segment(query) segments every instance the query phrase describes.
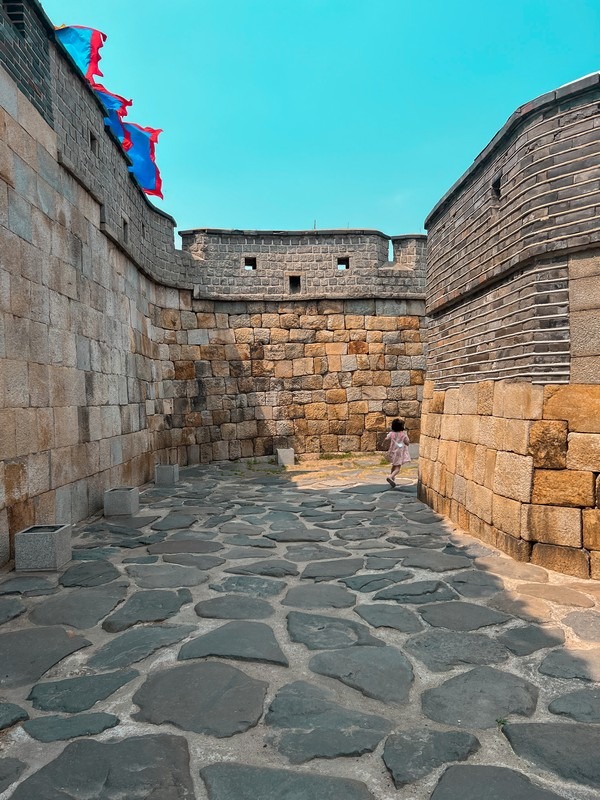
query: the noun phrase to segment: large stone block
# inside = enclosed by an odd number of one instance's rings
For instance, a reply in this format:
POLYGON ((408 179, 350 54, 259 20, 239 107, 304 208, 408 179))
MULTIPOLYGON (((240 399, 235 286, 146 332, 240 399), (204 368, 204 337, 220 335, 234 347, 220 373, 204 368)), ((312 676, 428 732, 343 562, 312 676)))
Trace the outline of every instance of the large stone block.
POLYGON ((532 503, 559 506, 594 506, 595 484, 594 474, 590 472, 573 470, 545 470, 535 469, 532 496, 532 503))
POLYGON ((15 550, 15 571, 55 571, 60 569, 71 560, 71 525, 58 525, 34 525, 15 534, 14 544, 15 550))
POLYGON ((560 419, 567 420, 569 432, 600 433, 600 385, 571 384, 566 386, 545 386, 544 409, 544 419, 560 419))
POLYGON ((531 563, 544 567, 547 569, 585 579, 589 578, 590 574, 590 558, 588 553, 583 550, 546 544, 534 544, 531 557, 531 563))
POLYGON ((591 550, 600 550, 600 509, 587 509, 583 511, 583 546, 591 550))
POLYGON ((494 397, 493 412, 495 416, 503 417, 509 419, 526 419, 533 420, 542 418, 543 408, 543 387, 525 382, 518 382, 514 383, 501 381, 496 384, 494 390, 494 397))
POLYGON ((526 503, 530 502, 533 472, 533 459, 529 456, 524 456, 504 451, 499 451, 496 457, 495 472, 493 484, 494 493, 526 503))
POLYGON ((492 509, 493 495, 491 491, 483 486, 468 480, 466 495, 466 507, 468 511, 476 516, 480 519, 489 524, 492 522, 492 509))
POLYGON ((493 495, 493 516, 492 520, 494 527, 518 539, 521 534, 521 514, 522 504, 518 501, 507 498, 500 495, 493 495))
POLYGON ((600 434, 570 433, 568 437, 567 462, 567 466, 568 470, 588 470, 597 472, 600 471, 600 434))
POLYGON ((567 444, 567 436, 568 430, 566 422, 561 420, 537 420, 530 425, 528 453, 533 457, 535 468, 554 469, 562 469, 566 468, 567 444))
POLYGON ((492 381, 484 381, 477 384, 478 393, 477 408, 477 413, 480 415, 491 415, 493 412, 493 407, 494 389, 495 383, 492 381))
POLYGON ((521 528, 521 537, 526 540, 564 546, 577 547, 582 547, 582 518, 580 509, 559 506, 541 505, 524 505, 521 528))

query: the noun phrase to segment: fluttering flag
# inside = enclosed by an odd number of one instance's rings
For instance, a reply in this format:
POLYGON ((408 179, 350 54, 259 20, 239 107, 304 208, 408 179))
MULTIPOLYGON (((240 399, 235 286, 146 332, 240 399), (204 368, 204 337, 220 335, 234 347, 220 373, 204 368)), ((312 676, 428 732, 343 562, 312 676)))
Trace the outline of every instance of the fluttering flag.
POLYGON ((62 26, 54 30, 57 38, 69 53, 87 80, 93 83, 94 76, 101 76, 104 74, 99 70, 100 50, 107 38, 104 33, 92 28, 81 26, 62 26))
POLYGON ((133 163, 129 168, 145 193, 163 198, 162 191, 162 182, 160 174, 155 162, 155 145, 162 130, 145 127, 132 123, 122 122, 123 126, 130 137, 131 145, 126 153, 133 163))
POLYGON ((133 102, 108 90, 102 85, 95 82, 94 77, 103 75, 98 66, 101 57, 99 52, 107 37, 98 30, 82 26, 63 26, 55 28, 55 35, 73 59, 106 111, 105 124, 113 133, 132 162, 129 170, 135 177, 145 194, 163 198, 161 176, 155 161, 155 145, 162 130, 146 127, 122 121, 133 102))
POLYGON ((127 114, 127 110, 132 103, 132 100, 127 100, 121 96, 111 92, 100 84, 92 83, 92 89, 107 111, 107 115, 104 120, 105 124, 113 133, 116 136, 124 150, 129 150, 131 146, 131 140, 129 132, 124 126, 123 119, 127 114))

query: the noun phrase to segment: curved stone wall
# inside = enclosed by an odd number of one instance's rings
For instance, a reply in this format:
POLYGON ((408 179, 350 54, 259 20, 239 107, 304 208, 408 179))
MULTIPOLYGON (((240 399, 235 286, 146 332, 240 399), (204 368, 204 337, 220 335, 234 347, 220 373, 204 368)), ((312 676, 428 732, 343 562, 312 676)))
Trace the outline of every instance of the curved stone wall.
POLYGON ((476 536, 515 556, 576 576, 600 578, 600 265, 600 74, 596 73, 541 97, 521 107, 428 216, 427 295, 429 350, 421 439, 420 496, 476 536))

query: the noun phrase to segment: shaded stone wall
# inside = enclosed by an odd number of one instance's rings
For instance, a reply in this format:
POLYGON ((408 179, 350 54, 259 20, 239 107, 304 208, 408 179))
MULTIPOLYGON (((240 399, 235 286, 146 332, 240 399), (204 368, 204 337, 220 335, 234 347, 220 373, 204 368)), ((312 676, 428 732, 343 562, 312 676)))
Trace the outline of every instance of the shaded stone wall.
POLYGON ((420 496, 463 528, 521 560, 529 560, 569 574, 600 579, 600 296, 600 149, 599 124, 600 76, 596 74, 545 95, 518 109, 466 173, 432 211, 428 219, 428 280, 429 350, 421 439, 420 496))

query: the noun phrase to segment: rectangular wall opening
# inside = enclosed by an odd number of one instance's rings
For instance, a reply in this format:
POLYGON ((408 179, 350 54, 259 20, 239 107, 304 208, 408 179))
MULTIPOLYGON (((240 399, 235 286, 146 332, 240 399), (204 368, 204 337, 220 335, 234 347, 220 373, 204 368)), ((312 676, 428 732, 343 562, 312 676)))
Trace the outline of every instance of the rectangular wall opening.
POLYGON ((2 0, 2 9, 10 21, 21 35, 25 35, 25 21, 24 2, 15 2, 15 0, 2 0))
POLYGON ((301 275, 289 275, 289 293, 299 293, 301 290, 301 275))
POLYGON ((337 269, 340 270, 348 270, 350 266, 350 258, 348 257, 338 257, 337 260, 337 269))
POLYGON ((257 257, 244 257, 243 261, 244 269, 249 271, 257 269, 257 257))

